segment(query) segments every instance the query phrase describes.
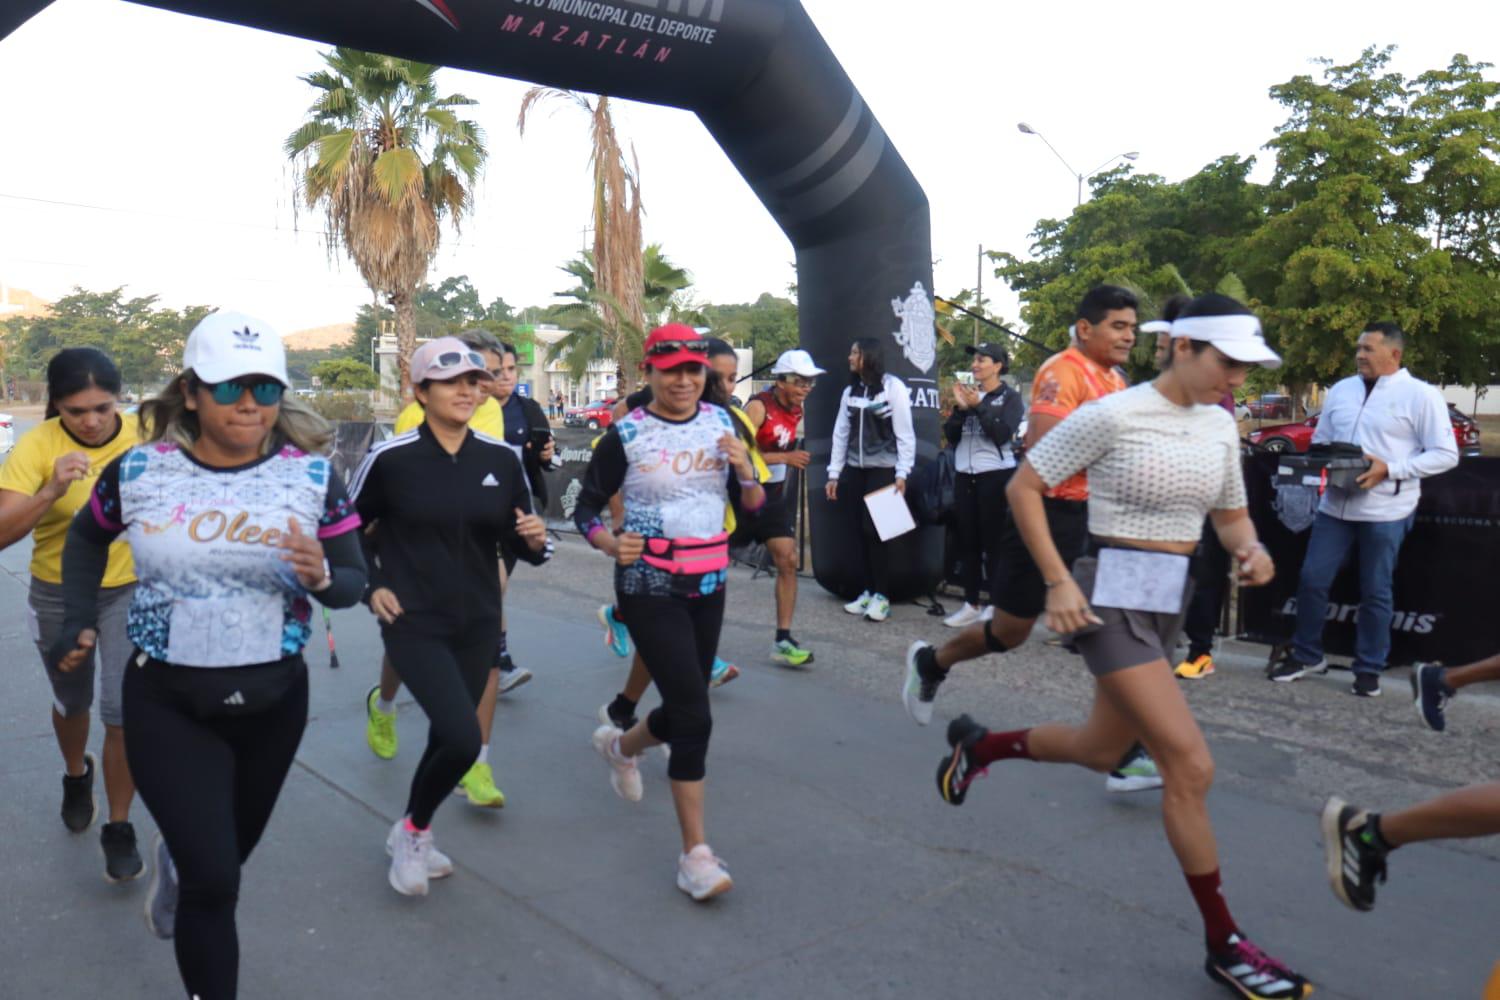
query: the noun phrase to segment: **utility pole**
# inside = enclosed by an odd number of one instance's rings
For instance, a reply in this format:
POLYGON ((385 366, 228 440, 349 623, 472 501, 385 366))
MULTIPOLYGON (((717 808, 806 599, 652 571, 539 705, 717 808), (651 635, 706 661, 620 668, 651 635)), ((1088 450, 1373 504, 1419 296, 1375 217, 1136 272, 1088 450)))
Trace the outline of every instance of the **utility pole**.
MULTIPOLYGON (((975 311, 983 312, 982 302, 983 268, 984 253, 982 243, 978 247, 978 256, 975 311)), ((976 321, 974 325, 974 347, 979 345, 979 325, 976 321)))

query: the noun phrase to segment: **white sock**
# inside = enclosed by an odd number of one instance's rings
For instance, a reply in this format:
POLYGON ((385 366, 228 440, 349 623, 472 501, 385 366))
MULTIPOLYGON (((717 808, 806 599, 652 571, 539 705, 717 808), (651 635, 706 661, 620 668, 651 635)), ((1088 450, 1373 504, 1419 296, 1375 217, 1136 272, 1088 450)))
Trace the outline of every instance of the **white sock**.
POLYGON ((395 713, 396 707, 393 700, 386 700, 385 698, 378 696, 376 709, 382 714, 390 715, 395 713))
POLYGON ((481 746, 480 752, 475 762, 477 764, 487 764, 488 760, 489 744, 486 743, 481 746))

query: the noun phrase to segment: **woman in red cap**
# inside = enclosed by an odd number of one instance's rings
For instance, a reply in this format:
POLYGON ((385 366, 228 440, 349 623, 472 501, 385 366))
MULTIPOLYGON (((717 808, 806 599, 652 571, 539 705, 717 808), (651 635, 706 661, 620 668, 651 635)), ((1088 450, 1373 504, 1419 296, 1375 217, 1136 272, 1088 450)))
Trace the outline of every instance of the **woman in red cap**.
POLYGON ((611 783, 620 797, 637 802, 643 794, 637 759, 646 748, 666 742, 672 748, 668 770, 682 838, 677 887, 699 902, 731 889, 730 874, 706 842, 703 819, 705 762, 712 724, 707 691, 722 622, 729 557, 724 508, 737 499, 743 511, 757 511, 765 501, 747 447, 735 431, 734 418, 722 407, 702 400, 708 369, 707 343, 691 327, 671 323, 650 333, 643 353, 653 400, 612 425, 595 449, 574 514, 575 523, 593 546, 615 559, 616 604, 663 700, 660 706, 627 732, 606 724, 595 731, 593 743, 611 766, 611 783), (601 517, 616 492, 623 497, 624 517, 620 534, 609 531, 601 517))
POLYGON ((450 875, 452 863, 434 847, 430 826, 435 812, 481 753, 481 734, 475 711, 494 662, 502 606, 496 555, 502 543, 526 561, 539 565, 550 557, 544 522, 534 514, 522 464, 506 443, 473 432, 467 424, 484 396, 480 383, 491 378, 483 357, 456 338, 444 337, 420 346, 410 361, 413 390, 424 408, 424 422, 416 429, 373 447, 351 481, 351 494, 361 518, 376 525, 365 537, 371 570, 368 604, 381 622, 384 645, 394 669, 430 720, 429 742, 414 774, 405 814, 391 829, 385 845, 392 858, 388 881, 402 895, 426 895, 430 879, 450 875))

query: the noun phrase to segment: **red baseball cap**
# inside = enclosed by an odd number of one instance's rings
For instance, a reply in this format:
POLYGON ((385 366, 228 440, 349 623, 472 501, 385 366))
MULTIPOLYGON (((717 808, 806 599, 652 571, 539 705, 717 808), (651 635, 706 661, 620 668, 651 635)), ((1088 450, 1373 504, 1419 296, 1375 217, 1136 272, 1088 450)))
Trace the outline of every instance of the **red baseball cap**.
POLYGON ((668 369, 685 364, 697 364, 708 366, 708 345, 704 337, 691 327, 681 323, 670 323, 654 329, 645 340, 643 364, 660 369, 668 369))

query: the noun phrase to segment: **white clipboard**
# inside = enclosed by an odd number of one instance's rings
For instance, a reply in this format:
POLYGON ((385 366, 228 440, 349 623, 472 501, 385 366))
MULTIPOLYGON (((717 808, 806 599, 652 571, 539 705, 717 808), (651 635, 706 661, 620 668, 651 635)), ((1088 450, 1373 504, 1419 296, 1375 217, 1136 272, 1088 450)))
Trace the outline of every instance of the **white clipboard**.
POLYGON ((916 525, 903 495, 898 492, 894 484, 865 494, 864 501, 881 540, 888 541, 914 530, 916 525))

